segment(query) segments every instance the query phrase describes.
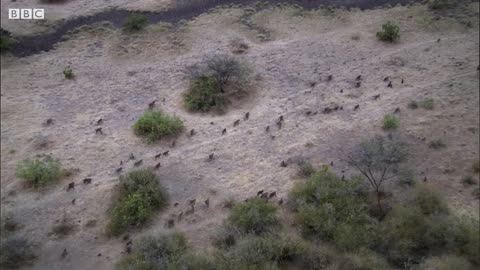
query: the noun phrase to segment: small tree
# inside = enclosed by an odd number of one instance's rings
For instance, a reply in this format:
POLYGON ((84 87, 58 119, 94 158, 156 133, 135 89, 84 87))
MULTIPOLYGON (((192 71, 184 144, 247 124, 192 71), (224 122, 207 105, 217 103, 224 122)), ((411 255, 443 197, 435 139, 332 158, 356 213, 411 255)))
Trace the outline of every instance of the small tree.
POLYGON ((406 151, 405 146, 402 142, 395 138, 390 136, 386 138, 381 136, 376 136, 368 140, 362 142, 353 149, 347 156, 347 162, 361 173, 375 192, 377 196, 377 201, 379 209, 383 213, 380 201, 380 194, 382 190, 382 186, 384 182, 398 176, 398 164, 406 158, 406 151))

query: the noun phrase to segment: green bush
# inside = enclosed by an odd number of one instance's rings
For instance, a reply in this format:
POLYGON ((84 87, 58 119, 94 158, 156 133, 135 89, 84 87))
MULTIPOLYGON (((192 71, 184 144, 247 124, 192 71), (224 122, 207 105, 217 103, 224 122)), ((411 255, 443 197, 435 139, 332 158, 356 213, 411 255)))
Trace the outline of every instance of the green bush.
POLYGON ((464 258, 453 255, 443 255, 445 256, 433 257, 427 258, 419 267, 419 269, 424 270, 458 270, 460 269, 465 270, 474 269, 472 265, 464 258))
POLYGON ((448 214, 449 212, 448 206, 444 198, 436 191, 426 185, 420 184, 415 187, 413 194, 413 198, 412 202, 414 206, 418 206, 423 214, 427 215, 438 214, 448 214))
POLYGON ((47 156, 42 159, 30 160, 26 160, 22 161, 18 166, 17 164, 16 173, 17 177, 21 178, 25 180, 27 185, 35 187, 39 187, 58 180, 64 175, 65 171, 61 167, 61 163, 49 156, 47 156))
POLYGON ((160 184, 157 176, 150 170, 137 170, 128 173, 128 174, 120 177, 120 184, 118 188, 118 198, 114 201, 114 205, 111 216, 111 220, 107 227, 107 234, 112 235, 118 235, 132 227, 137 227, 145 223, 155 211, 162 209, 167 205, 168 197, 166 193, 160 184))
POLYGON ((304 161, 303 161, 299 163, 299 175, 303 177, 309 177, 316 172, 312 164, 308 162, 304 161))
POLYGON ((179 134, 184 128, 183 121, 179 117, 175 116, 170 116, 161 112, 157 111, 147 111, 134 123, 133 128, 136 135, 147 138, 149 141, 153 141, 158 140, 166 136, 174 136, 179 134))
POLYGON ((146 16, 141 14, 130 14, 127 18, 123 26, 125 30, 130 32, 139 31, 143 29, 148 23, 148 20, 146 16))
POLYGON ((377 32, 376 34, 377 38, 378 38, 383 41, 393 42, 397 40, 400 37, 399 32, 400 29, 399 26, 391 22, 388 22, 382 25, 382 31, 377 32))
POLYGON ((389 114, 388 114, 384 116, 383 125, 383 129, 387 130, 391 129, 395 129, 398 128, 400 122, 398 118, 393 115, 389 114))
POLYGON ((470 219, 466 217, 461 217, 455 222, 454 227, 455 250, 458 254, 467 258, 470 262, 476 266, 480 266, 480 238, 479 229, 480 225, 478 220, 470 219))
POLYGON ((0 36, 0 53, 3 53, 9 50, 15 45, 16 41, 12 38, 6 35, 2 29, 0 36))
POLYGON ((191 111, 196 111, 207 112, 213 109, 217 110, 221 110, 225 108, 229 102, 225 95, 219 91, 219 87, 217 82, 214 78, 205 76, 201 76, 192 80, 191 85, 189 91, 184 94, 184 102, 187 109, 191 111))
POLYGON ((271 227, 277 224, 278 220, 277 207, 263 198, 254 198, 245 202, 237 204, 234 206, 231 214, 228 219, 230 223, 244 233, 249 233, 260 234, 265 232, 271 227))
POLYGON ((24 238, 19 237, 11 238, 4 238, 2 237, 0 245, 0 269, 15 269, 31 264, 35 257, 32 246, 30 242, 24 238))
POLYGON ((241 97, 249 87, 248 78, 249 71, 245 65, 234 57, 226 55, 217 55, 210 58, 202 65, 197 65, 187 68, 186 72, 191 79, 190 85, 188 90, 184 95, 184 105, 188 110, 193 111, 207 112, 213 110, 221 112, 231 103, 231 99, 241 97))
POLYGON ((428 98, 424 100, 423 100, 420 105, 423 108, 427 110, 433 110, 434 108, 434 100, 432 98, 428 98))
POLYGON ((300 182, 295 185, 290 194, 289 204, 296 213, 297 219, 306 235, 312 235, 323 240, 332 240, 340 249, 353 250, 363 246, 369 246, 374 244, 377 238, 375 227, 376 223, 373 219, 369 217, 366 205, 366 199, 359 180, 343 181, 337 176, 327 171, 315 174, 308 180, 304 182, 300 182))
POLYGON ((72 79, 74 78, 74 74, 72 68, 70 67, 66 67, 63 71, 63 73, 66 79, 72 79))

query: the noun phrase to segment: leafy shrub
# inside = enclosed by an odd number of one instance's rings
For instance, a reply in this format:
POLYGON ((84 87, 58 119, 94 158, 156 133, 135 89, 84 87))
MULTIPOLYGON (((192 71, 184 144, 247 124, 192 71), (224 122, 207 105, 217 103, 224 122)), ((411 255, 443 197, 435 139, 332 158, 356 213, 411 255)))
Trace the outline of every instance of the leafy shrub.
POLYGON ((72 68, 68 66, 69 67, 66 67, 63 71, 63 73, 66 79, 72 79, 74 78, 74 74, 72 68))
POLYGON ((444 198, 436 191, 426 185, 421 184, 416 186, 413 192, 413 198, 412 202, 414 205, 419 207, 423 214, 427 215, 438 214, 447 214, 449 211, 448 206, 444 198))
POLYGON ((331 240, 342 249, 352 250, 364 246, 369 246, 374 244, 376 238, 375 225, 375 221, 369 217, 366 205, 366 199, 364 195, 359 180, 343 181, 337 176, 329 172, 321 172, 313 175, 310 179, 305 182, 297 183, 292 190, 290 194, 290 205, 296 213, 297 220, 300 223, 305 234, 315 236, 323 240, 331 240))
POLYGON ((0 53, 3 53, 9 50, 15 45, 16 41, 12 38, 5 34, 3 30, 2 31, 0 35, 0 53))
POLYGON ((446 146, 446 145, 441 139, 438 139, 434 140, 429 143, 429 147, 434 149, 438 149, 445 148, 446 146))
POLYGON ((303 161, 299 163, 299 175, 303 177, 309 177, 316 172, 312 164, 308 162, 304 161, 303 161))
POLYGON ((387 114, 384 116, 383 125, 383 129, 387 130, 391 129, 395 129, 398 128, 399 124, 399 119, 393 115, 389 114, 387 114))
POLYGON ((241 232, 231 224, 223 224, 221 227, 216 230, 214 235, 213 236, 213 243, 216 247, 221 248, 228 248, 234 245, 239 237, 241 236, 241 232))
POLYGON ((242 96, 249 85, 247 79, 249 72, 246 66, 234 57, 226 55, 217 55, 207 60, 205 64, 192 66, 186 69, 186 73, 190 76, 191 80, 189 89, 184 95, 184 103, 186 108, 193 111, 207 112, 213 110, 222 111, 230 103, 232 98, 242 96))
POLYGON ((0 248, 0 269, 16 269, 26 265, 30 265, 35 258, 35 256, 30 242, 24 238, 20 237, 11 238, 1 239, 0 248))
POLYGON ((333 269, 336 267, 330 267, 335 264, 339 255, 336 250, 327 245, 323 245, 319 246, 310 244, 305 246, 303 251, 300 257, 299 264, 302 268, 300 269, 310 270, 333 269))
POLYGON ((136 135, 147 138, 149 141, 153 141, 158 140, 165 136, 174 136, 179 134, 184 128, 183 121, 179 117, 175 116, 170 116, 164 113, 157 111, 147 111, 134 123, 133 128, 136 135))
POLYGON ((56 181, 62 177, 65 172, 61 167, 61 163, 49 156, 47 156, 42 159, 30 160, 26 160, 22 161, 18 166, 17 164, 16 173, 17 177, 21 178, 25 180, 27 185, 35 187, 43 186, 51 182, 56 181))
POLYGON ((433 110, 434 106, 434 100, 430 98, 426 98, 428 99, 423 100, 420 105, 421 105, 421 107, 427 110, 433 110))
POLYGON ((391 22, 388 22, 382 25, 382 31, 377 32, 376 35, 380 40, 384 41, 393 42, 397 40, 400 37, 399 32, 400 29, 399 26, 391 22))
POLYGON ((127 18, 123 26, 125 30, 130 32, 139 31, 141 30, 147 25, 148 21, 147 17, 145 15, 139 14, 130 14, 127 18))
POLYGON ((263 198, 254 198, 244 202, 235 205, 233 209, 231 214, 228 219, 230 223, 244 233, 249 233, 260 234, 267 231, 271 227, 277 224, 278 220, 277 211, 277 207, 263 198))
POLYGON ((145 223, 156 210, 160 210, 167 205, 168 197, 160 184, 157 176, 150 170, 138 170, 130 172, 126 175, 120 177, 120 184, 118 188, 118 197, 114 204, 111 216, 111 220, 107 227, 107 234, 114 235, 119 235, 124 231, 132 227, 137 227, 145 223))
POLYGON ((427 258, 419 267, 419 269, 424 270, 453 270, 464 269, 466 270, 471 269, 473 270, 473 266, 469 262, 469 261, 464 258, 453 255, 443 255, 445 256, 427 258))

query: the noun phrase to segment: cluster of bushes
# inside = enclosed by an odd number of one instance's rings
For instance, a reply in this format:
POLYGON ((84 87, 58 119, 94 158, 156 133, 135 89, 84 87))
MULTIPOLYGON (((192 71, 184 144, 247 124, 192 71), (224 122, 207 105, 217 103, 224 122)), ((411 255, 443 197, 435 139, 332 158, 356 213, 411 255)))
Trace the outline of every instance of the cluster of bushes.
POLYGON ((54 159, 50 156, 46 156, 40 159, 30 160, 25 160, 18 164, 16 169, 16 173, 17 177, 24 179, 27 186, 33 187, 38 188, 36 187, 44 186, 50 183, 58 180, 67 173, 62 167, 60 161, 54 159))
POLYGON ((129 229, 135 227, 142 225, 152 216, 154 212, 164 208, 167 204, 168 198, 167 194, 159 183, 159 179, 153 171, 147 169, 128 172, 129 173, 120 177, 120 181, 114 203, 113 209, 111 213, 111 219, 107 227, 107 234, 115 236, 120 234, 129 229))
POLYGON ((2 29, 0 29, 0 53, 3 53, 9 50, 14 46, 16 42, 15 39, 14 39, 9 36, 8 32, 2 29))
POLYGON ((136 135, 146 138, 148 141, 152 142, 166 136, 173 136, 177 135, 183 131, 184 127, 183 121, 179 117, 175 116, 171 116, 159 111, 152 111, 148 110, 133 124, 133 129, 136 135))
POLYGON ((130 32, 134 32, 142 30, 148 23, 148 19, 145 15, 139 14, 130 14, 125 21, 124 25, 123 26, 125 31, 130 32))
POLYGON ((191 80, 189 89, 184 93, 184 105, 188 110, 196 112, 207 112, 212 110, 221 111, 225 109, 231 102, 231 98, 240 97, 245 93, 248 86, 247 79, 249 72, 244 64, 234 57, 226 55, 217 55, 207 60, 204 64, 194 66, 187 68, 186 72, 191 80))

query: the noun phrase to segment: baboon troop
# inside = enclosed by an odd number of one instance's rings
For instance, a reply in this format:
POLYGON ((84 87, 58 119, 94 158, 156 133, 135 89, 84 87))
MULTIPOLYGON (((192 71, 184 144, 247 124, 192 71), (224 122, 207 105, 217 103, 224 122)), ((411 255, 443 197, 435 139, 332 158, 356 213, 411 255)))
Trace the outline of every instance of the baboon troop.
POLYGON ((68 184, 67 188, 67 192, 70 191, 70 190, 75 188, 75 184, 76 183, 72 182, 68 184))
POLYGON ((135 167, 139 166, 143 163, 143 159, 139 159, 141 160, 136 161, 134 164, 135 167))
POLYGON ((96 129, 95 130, 95 134, 98 134, 103 135, 102 128, 101 127, 96 129))
POLYGON ((83 184, 90 184, 92 180, 92 178, 87 178, 83 179, 83 184))
POLYGON ((155 100, 151 102, 148 104, 149 109, 153 109, 155 106, 155 104, 157 100, 155 100))

